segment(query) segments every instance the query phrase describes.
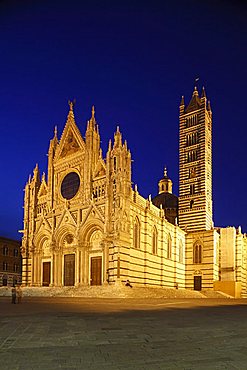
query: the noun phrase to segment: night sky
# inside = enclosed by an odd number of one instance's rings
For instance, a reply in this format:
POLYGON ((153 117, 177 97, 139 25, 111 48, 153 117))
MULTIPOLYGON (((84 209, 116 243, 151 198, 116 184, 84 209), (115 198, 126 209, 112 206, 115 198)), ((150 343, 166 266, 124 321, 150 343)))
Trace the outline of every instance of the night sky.
POLYGON ((133 184, 137 183, 140 194, 145 197, 157 195, 157 183, 163 175, 164 164, 168 166, 168 173, 174 183, 174 193, 178 195, 178 109, 182 94, 188 104, 193 91, 195 78, 200 78, 197 84, 200 93, 203 85, 213 110, 213 197, 214 221, 216 226, 242 226, 242 231, 247 232, 247 210, 246 129, 247 31, 247 7, 245 1, 184 1, 155 1, 127 0, 103 1, 53 1, 14 1, 0 1, 0 110, 1 132, 0 235, 17 239, 22 238, 18 231, 23 228, 23 188, 37 162, 41 172, 47 171, 47 159, 48 145, 57 124, 60 137, 68 114, 68 100, 76 99, 75 111, 76 123, 84 137, 86 122, 90 117, 92 104, 96 106, 96 117, 100 130, 104 157, 108 143, 118 125, 131 150, 133 162, 133 184))

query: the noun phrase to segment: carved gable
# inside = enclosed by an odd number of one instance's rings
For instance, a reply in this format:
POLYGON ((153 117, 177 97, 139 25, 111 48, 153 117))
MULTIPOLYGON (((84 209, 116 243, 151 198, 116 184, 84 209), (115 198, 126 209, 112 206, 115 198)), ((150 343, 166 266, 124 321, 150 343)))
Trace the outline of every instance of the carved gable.
POLYGON ((66 156, 74 153, 78 151, 80 147, 80 146, 76 139, 71 130, 70 130, 66 138, 60 155, 62 158, 66 156))
POLYGON ((38 234, 40 230, 44 231, 45 230, 48 232, 52 231, 51 230, 51 226, 47 219, 44 217, 42 217, 38 222, 36 226, 36 235, 38 234))
POLYGON ((101 158, 98 162, 94 172, 93 177, 95 179, 99 177, 102 177, 106 175, 106 168, 104 160, 101 158))
POLYGON ((69 211, 69 210, 66 209, 61 216, 61 217, 57 225, 57 230, 60 226, 65 225, 70 225, 77 226, 75 220, 69 211))
POLYGON ((64 158, 80 151, 84 153, 85 149, 85 144, 80 132, 76 124, 74 119, 74 115, 72 110, 70 110, 64 130, 62 134, 60 142, 56 152, 55 158, 55 162, 56 161, 60 159, 64 159, 64 158))
POLYGON ((98 219, 102 221, 104 224, 104 215, 103 215, 101 210, 93 203, 92 203, 84 217, 82 221, 81 226, 88 220, 91 219, 98 219))
POLYGON ((38 198, 42 197, 47 195, 47 185, 44 179, 42 179, 42 181, 38 194, 38 198))

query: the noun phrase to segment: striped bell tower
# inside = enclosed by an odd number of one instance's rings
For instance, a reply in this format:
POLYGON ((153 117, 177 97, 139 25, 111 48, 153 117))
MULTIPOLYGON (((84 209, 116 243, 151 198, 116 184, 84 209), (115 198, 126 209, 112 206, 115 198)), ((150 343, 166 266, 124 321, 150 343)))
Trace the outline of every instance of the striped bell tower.
POLYGON ((210 230, 213 226, 212 215, 212 113, 209 101, 207 102, 206 94, 204 87, 200 98, 196 87, 195 86, 192 98, 186 107, 183 96, 180 104, 179 127, 179 226, 183 229, 189 232, 196 231, 210 230))

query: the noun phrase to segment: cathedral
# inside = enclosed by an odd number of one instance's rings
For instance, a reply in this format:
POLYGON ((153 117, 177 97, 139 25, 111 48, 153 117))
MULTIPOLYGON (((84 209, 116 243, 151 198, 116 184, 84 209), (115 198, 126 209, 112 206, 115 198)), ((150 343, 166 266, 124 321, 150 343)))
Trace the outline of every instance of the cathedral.
POLYGON ((164 175, 159 182, 157 196, 146 199, 139 194, 137 187, 132 188, 131 173, 131 153, 118 128, 115 133, 113 142, 109 141, 108 149, 104 159, 101 148, 99 129, 96 121, 94 106, 86 128, 85 137, 82 136, 76 124, 73 109, 73 104, 69 102, 69 111, 62 135, 58 139, 56 129, 49 145, 47 174, 40 176, 38 164, 25 185, 24 212, 24 222, 22 244, 23 270, 22 281, 25 286, 47 286, 56 287, 124 284, 128 280, 135 286, 165 287, 201 290, 214 290, 221 291, 235 297, 247 297, 246 278, 246 261, 247 239, 240 228, 229 227, 223 228, 214 226, 212 204, 212 111, 204 89, 199 93, 196 87, 187 106, 183 96, 179 108, 179 198, 172 191, 172 182, 165 167, 164 175))

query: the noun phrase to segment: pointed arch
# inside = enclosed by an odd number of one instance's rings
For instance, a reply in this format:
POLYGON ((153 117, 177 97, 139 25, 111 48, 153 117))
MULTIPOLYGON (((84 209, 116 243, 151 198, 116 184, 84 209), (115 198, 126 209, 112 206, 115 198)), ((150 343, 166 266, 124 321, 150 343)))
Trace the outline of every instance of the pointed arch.
POLYGON ((158 251, 158 232, 156 226, 153 227, 152 240, 152 253, 155 255, 157 255, 158 251))
POLYGON ((135 221, 134 219, 133 232, 133 244, 134 248, 139 249, 140 249, 140 222, 138 217, 136 215, 135 221))
POLYGON ((202 258, 203 248, 201 243, 197 241, 194 245, 193 248, 193 263, 196 264, 201 264, 202 262, 202 258))

